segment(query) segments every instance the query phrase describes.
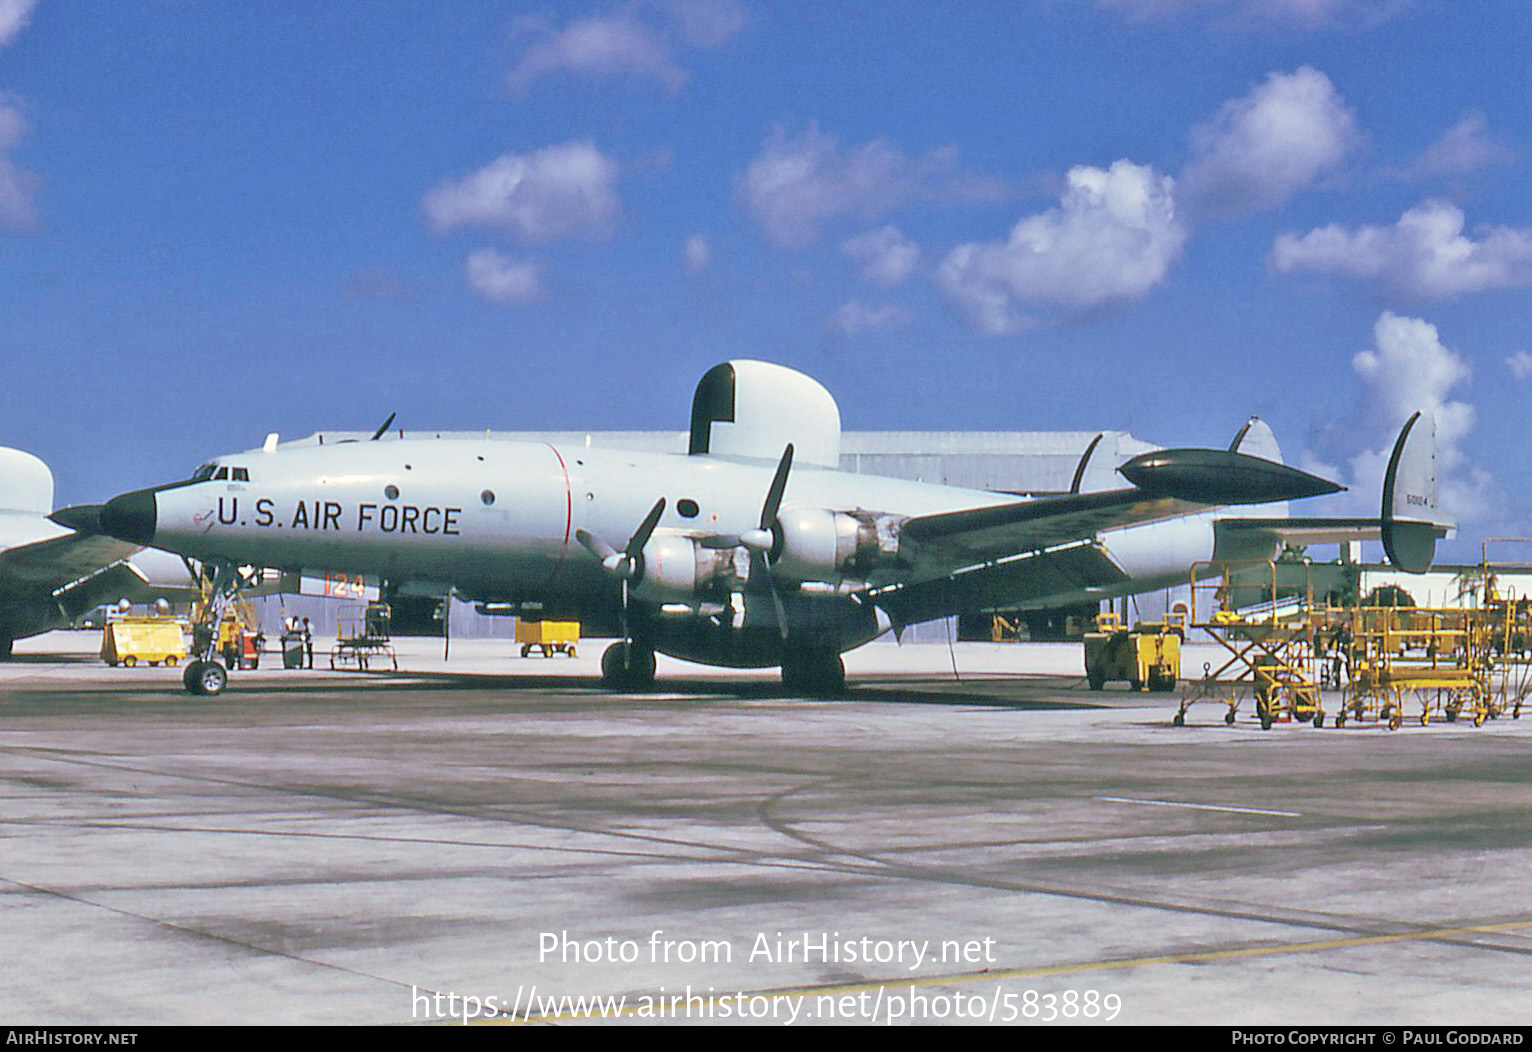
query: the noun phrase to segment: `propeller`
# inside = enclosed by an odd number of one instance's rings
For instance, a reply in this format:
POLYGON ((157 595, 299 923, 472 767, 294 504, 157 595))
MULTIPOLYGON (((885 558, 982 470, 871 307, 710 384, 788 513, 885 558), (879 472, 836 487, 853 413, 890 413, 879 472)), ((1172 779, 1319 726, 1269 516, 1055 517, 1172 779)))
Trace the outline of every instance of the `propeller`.
POLYGON ((757 565, 773 604, 778 629, 784 644, 787 640, 788 631, 784 605, 776 586, 771 565, 771 553, 777 542, 778 514, 787 483, 794 455, 794 445, 787 443, 767 492, 758 528, 739 535, 735 543, 750 550, 750 581, 758 580, 757 565))
POLYGON ((392 424, 396 417, 397 413, 391 413, 384 422, 371 437, 370 441, 375 441, 379 440, 392 424))
POLYGON ((629 582, 642 577, 643 565, 642 552, 666 508, 666 500, 661 496, 629 539, 625 549, 620 553, 582 528, 575 531, 578 542, 599 559, 606 571, 621 581, 621 623, 623 639, 631 644, 628 626, 629 582))

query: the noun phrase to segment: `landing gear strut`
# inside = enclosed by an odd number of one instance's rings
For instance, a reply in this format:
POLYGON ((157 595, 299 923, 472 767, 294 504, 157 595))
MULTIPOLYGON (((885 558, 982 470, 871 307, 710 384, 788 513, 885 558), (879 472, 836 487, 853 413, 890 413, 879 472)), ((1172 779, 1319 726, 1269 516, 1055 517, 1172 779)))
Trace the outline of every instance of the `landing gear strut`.
POLYGON ((227 685, 228 676, 226 667, 216 659, 219 630, 227 607, 237 597, 242 583, 237 569, 230 563, 212 564, 213 573, 207 597, 192 630, 193 637, 192 656, 183 672, 183 684, 189 693, 200 696, 219 695, 227 685))

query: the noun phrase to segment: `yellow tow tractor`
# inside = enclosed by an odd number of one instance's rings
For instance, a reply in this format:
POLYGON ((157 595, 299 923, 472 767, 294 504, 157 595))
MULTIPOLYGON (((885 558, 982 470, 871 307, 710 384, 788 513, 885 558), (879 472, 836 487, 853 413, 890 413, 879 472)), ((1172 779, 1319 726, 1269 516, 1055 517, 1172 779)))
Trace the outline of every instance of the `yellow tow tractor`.
POLYGON ((187 625, 178 618, 112 616, 104 627, 101 657, 110 666, 123 665, 131 668, 141 662, 153 665, 175 666, 186 657, 184 634, 187 625))
POLYGON ((1087 632, 1084 638, 1085 670, 1091 690, 1102 690, 1107 682, 1125 681, 1132 689, 1160 692, 1173 691, 1180 676, 1180 646, 1185 630, 1173 622, 1141 622, 1129 631, 1115 612, 1097 615, 1095 631, 1087 632))

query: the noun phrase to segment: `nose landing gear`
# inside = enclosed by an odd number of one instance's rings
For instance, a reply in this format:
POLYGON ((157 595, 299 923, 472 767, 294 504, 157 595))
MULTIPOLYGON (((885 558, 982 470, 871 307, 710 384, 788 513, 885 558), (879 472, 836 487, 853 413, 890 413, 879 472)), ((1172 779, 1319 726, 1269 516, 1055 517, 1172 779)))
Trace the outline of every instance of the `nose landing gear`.
POLYGON ((193 642, 190 659, 183 672, 183 684, 188 693, 199 696, 219 695, 225 688, 228 680, 227 668, 217 659, 219 630, 229 605, 236 600, 245 583, 238 568, 228 563, 211 564, 212 575, 192 627, 193 642))

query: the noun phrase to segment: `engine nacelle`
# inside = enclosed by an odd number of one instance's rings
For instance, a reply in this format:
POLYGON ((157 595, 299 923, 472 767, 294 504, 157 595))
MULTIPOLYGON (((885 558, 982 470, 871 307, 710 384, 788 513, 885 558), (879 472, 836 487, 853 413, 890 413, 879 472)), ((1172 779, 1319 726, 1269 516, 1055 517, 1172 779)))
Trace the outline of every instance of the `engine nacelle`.
POLYGON ((848 513, 815 508, 787 508, 780 511, 776 525, 777 543, 773 552, 773 570, 784 577, 802 581, 830 581, 845 574, 866 571, 865 563, 880 552, 877 530, 873 522, 848 513))
POLYGON ((651 602, 689 602, 703 594, 716 579, 733 567, 730 552, 705 549, 690 537, 669 535, 654 535, 642 550, 642 570, 632 591, 635 596, 651 602))

